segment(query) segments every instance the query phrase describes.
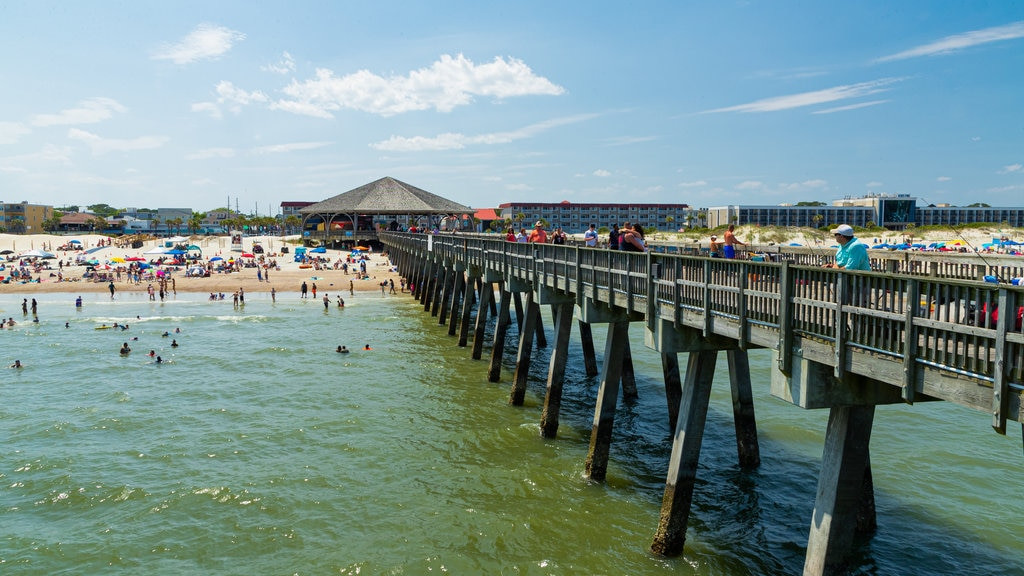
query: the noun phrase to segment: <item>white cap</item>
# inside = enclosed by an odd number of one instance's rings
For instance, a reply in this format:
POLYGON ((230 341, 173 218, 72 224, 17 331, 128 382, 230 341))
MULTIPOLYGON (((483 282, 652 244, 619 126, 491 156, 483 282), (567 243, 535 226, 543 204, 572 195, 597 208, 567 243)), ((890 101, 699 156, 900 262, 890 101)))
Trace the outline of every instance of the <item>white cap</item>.
POLYGON ((855 235, 852 227, 846 224, 843 224, 830 231, 833 234, 839 234, 848 237, 852 237, 855 235))

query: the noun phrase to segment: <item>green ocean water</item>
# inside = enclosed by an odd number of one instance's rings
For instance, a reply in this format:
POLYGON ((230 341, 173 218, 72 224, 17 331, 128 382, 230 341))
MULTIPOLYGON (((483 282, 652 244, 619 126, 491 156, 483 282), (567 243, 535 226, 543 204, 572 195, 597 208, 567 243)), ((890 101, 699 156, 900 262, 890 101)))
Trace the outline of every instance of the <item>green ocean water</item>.
MULTIPOLYGON (((816 486, 826 412, 800 410, 768 396, 769 357, 761 351, 750 354, 763 465, 752 473, 737 468, 725 358, 719 364, 684 557, 665 559, 647 552, 657 524, 671 442, 659 357, 643 347, 640 326, 631 331, 640 399, 620 402, 606 483, 593 483, 582 476, 599 380, 585 376, 578 360, 569 365, 558 439, 538 437, 548 351, 536 352, 526 406, 508 406, 514 347, 510 342, 502 383, 486 382, 487 360, 477 361, 407 295, 347 297, 344 311, 293 294, 249 295, 244 308, 186 293, 161 303, 133 294, 86 294, 83 308, 76 312, 73 294, 39 294, 39 323, 21 316, 20 296, 0 295, 0 315, 18 320, 16 328, 0 332, 0 364, 21 360, 25 368, 0 371, 0 574, 372 574, 800 574, 816 486), (130 325, 128 330, 94 330, 115 322, 130 325), (123 358, 117 350, 126 340, 135 351, 123 358), (155 364, 146 354, 151 349, 169 363, 155 364), (354 351, 344 356, 333 351, 342 343, 354 351)), ((989 431, 988 416, 947 404, 879 408, 871 443, 880 531, 855 549, 854 574, 1024 574, 1024 547, 1019 531, 1024 512, 1024 461, 1018 424, 1006 438, 989 431)), ((599 354, 603 327, 594 326, 599 354)))

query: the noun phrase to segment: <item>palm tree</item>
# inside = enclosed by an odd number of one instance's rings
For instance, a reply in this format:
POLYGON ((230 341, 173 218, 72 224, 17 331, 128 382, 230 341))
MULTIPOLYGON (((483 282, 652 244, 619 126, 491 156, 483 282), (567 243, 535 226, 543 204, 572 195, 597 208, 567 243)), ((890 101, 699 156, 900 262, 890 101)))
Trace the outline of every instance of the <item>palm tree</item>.
POLYGON ((159 227, 161 220, 159 216, 155 216, 151 219, 152 227, 154 235, 158 235, 159 227))
POLYGON ((285 226, 288 230, 290 232, 299 227, 302 223, 301 219, 296 215, 292 214, 285 218, 284 222, 285 226))

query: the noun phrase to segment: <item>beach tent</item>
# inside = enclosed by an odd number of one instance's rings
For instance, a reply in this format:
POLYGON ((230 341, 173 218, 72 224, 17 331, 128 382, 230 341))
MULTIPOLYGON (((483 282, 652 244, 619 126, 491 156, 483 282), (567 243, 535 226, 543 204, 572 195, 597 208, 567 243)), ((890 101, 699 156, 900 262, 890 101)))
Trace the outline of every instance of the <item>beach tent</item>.
POLYGON ((326 253, 326 248, 321 246, 317 247, 310 250, 310 253, 326 253))
POLYGON ((50 259, 57 258, 54 254, 41 250, 36 249, 34 250, 30 250, 21 254, 20 257, 28 258, 35 257, 35 258, 50 259))
POLYGON ((169 250, 163 253, 170 255, 183 255, 186 253, 184 250, 176 249, 169 250))

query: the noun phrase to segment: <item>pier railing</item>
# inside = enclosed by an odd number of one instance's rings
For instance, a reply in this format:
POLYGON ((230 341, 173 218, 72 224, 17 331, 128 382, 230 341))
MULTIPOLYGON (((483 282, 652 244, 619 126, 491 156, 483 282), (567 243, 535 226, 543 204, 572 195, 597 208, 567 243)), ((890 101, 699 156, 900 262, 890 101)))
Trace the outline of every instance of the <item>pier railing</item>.
POLYGON ((1020 313, 1024 308, 1024 286, 896 272, 849 272, 790 262, 759 262, 652 252, 636 253, 570 246, 505 242, 502 238, 390 233, 381 233, 381 241, 393 250, 409 252, 441 262, 464 264, 470 272, 495 271, 503 280, 516 279, 574 296, 580 303, 585 299, 642 314, 650 328, 658 320, 701 330, 705 337, 715 335, 733 339, 742 348, 768 348, 780 351, 780 369, 788 373, 792 350, 833 367, 838 378, 847 372, 863 374, 902 388, 905 400, 941 398, 993 414, 992 426, 1002 433, 1007 419, 1019 419, 1024 381, 1024 330, 1020 313))

